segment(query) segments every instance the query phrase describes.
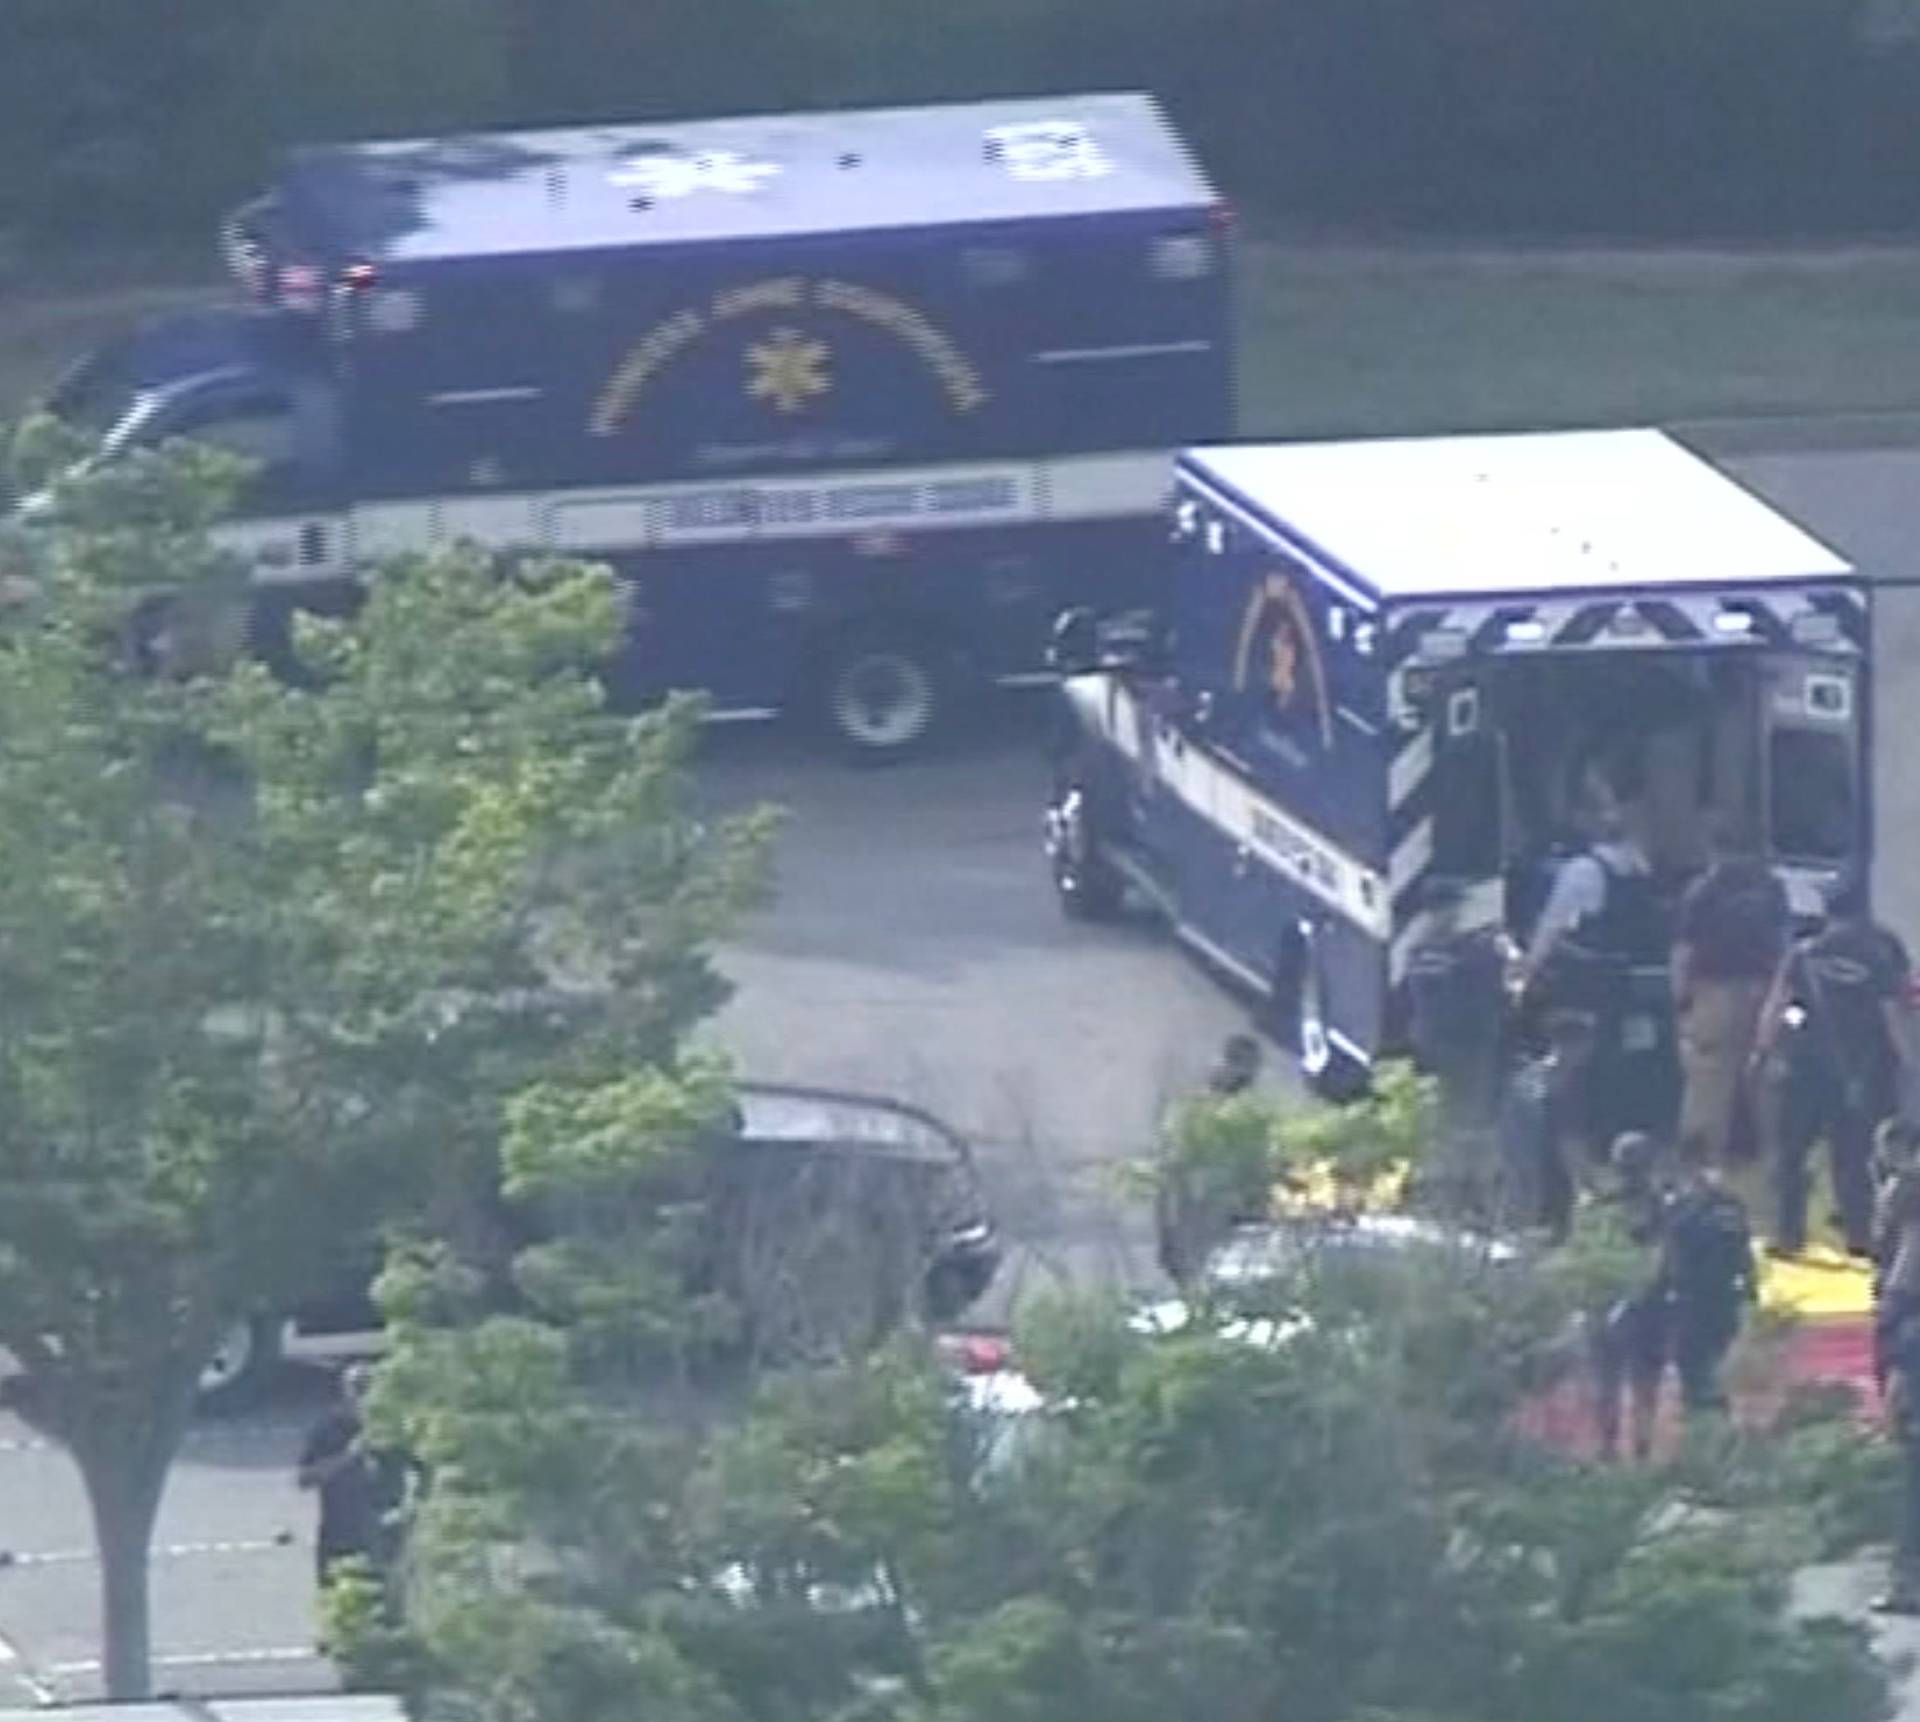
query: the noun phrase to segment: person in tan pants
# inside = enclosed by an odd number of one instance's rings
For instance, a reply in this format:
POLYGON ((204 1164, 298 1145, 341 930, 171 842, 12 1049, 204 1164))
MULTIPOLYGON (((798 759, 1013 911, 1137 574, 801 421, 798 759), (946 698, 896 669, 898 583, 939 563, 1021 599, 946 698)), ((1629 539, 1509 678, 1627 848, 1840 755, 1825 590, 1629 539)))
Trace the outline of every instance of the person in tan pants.
POLYGON ((1712 861, 1683 897, 1676 920, 1671 974, 1684 1090, 1676 1139, 1701 1141, 1711 1161, 1724 1161, 1732 1144, 1762 1010, 1791 930, 1786 891, 1765 861, 1735 853, 1717 832, 1712 861))

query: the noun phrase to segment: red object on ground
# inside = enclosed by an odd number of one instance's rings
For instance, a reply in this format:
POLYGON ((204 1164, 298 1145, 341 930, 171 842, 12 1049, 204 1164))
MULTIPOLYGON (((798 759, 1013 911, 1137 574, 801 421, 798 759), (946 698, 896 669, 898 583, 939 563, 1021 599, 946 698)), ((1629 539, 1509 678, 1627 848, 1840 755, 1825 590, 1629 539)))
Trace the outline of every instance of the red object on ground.
MULTIPOLYGON (((1877 1424, 1882 1410, 1874 1377, 1872 1323, 1868 1317, 1851 1316, 1805 1320, 1789 1337, 1777 1380, 1735 1395, 1734 1416, 1742 1422, 1764 1423, 1794 1388, 1832 1383, 1853 1390, 1862 1421, 1877 1424)), ((1520 1429, 1544 1444, 1571 1455, 1592 1456, 1599 1452, 1591 1379, 1576 1370, 1553 1389, 1529 1402, 1520 1415, 1520 1429)), ((1679 1432, 1677 1383, 1671 1371, 1665 1377, 1655 1436, 1656 1452, 1670 1452, 1679 1432)))

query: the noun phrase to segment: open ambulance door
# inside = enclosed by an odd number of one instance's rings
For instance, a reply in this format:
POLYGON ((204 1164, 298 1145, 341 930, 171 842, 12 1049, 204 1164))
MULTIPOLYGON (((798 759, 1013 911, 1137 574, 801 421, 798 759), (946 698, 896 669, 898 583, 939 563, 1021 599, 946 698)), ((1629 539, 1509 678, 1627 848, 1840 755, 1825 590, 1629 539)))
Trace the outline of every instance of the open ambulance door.
POLYGON ((1789 653, 1769 657, 1763 668, 1761 692, 1761 790, 1767 853, 1785 877, 1795 917, 1822 913, 1822 885, 1868 858, 1867 789, 1864 772, 1864 691, 1859 666, 1848 658, 1789 653))
POLYGON ((1466 892, 1461 921, 1468 928, 1503 923, 1507 782, 1505 738, 1497 725, 1487 686, 1488 668, 1459 669, 1439 678, 1433 709, 1434 758, 1430 876, 1460 885, 1466 892))

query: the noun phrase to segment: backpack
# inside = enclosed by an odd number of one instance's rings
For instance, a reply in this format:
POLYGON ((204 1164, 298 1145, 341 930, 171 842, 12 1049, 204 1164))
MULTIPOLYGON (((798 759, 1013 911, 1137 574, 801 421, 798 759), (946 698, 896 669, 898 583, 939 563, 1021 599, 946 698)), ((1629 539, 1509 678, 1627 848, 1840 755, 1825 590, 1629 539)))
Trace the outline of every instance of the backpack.
POLYGON ((1722 1190, 1710 1189, 1677 1197, 1669 1218, 1669 1284, 1676 1296, 1686 1301, 1735 1302, 1744 1296, 1753 1276, 1752 1239, 1745 1207, 1733 1194, 1722 1190))

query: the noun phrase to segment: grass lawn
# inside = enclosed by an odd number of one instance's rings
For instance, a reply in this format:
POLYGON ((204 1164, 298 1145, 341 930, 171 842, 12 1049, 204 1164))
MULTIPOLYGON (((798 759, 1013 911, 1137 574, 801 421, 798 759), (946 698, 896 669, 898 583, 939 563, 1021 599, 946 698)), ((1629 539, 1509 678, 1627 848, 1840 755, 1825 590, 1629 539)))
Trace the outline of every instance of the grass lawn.
POLYGON ((40 293, 0 286, 0 423, 14 415, 69 364, 91 348, 146 316, 161 314, 207 298, 207 287, 175 282, 162 285, 67 285, 40 293))
MULTIPOLYGON (((1356 247, 1249 240, 1243 247, 1242 428, 1251 435, 1301 436, 1696 420, 1769 415, 1920 413, 1920 246, 1840 251, 1508 250, 1425 247, 1356 247)), ((116 281, 107 265, 51 289, 0 285, 0 417, 18 405, 77 353, 137 316, 179 304, 194 290, 179 280, 148 288, 130 268, 116 281)))
POLYGON ((1553 251, 1299 247, 1250 243, 1243 272, 1242 428, 1251 435, 1299 436, 1646 423, 1768 415, 1920 411, 1920 247, 1824 252, 1553 251))

